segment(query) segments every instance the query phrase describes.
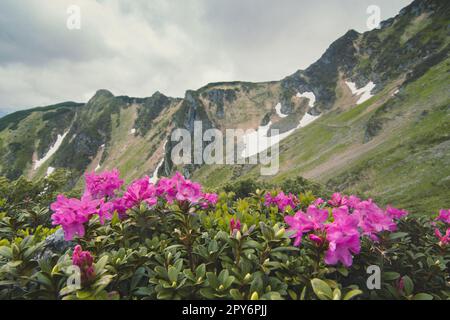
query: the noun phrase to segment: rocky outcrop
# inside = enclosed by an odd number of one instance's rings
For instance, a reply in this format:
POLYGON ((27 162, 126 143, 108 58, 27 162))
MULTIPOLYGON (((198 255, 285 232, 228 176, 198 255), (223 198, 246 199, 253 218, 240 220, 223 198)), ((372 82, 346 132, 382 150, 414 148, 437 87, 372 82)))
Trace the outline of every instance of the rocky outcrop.
POLYGON ((225 114, 224 111, 224 104, 227 103, 231 104, 235 101, 237 97, 236 92, 239 92, 239 89, 214 89, 206 91, 200 93, 202 97, 210 101, 210 106, 214 106, 216 111, 215 112, 216 118, 223 119, 225 114))

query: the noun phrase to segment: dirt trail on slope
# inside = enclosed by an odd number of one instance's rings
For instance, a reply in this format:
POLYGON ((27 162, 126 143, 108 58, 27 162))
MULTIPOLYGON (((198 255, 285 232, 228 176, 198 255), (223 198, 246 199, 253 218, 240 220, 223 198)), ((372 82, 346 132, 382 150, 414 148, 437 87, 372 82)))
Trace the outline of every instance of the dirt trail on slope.
POLYGON ((325 162, 310 170, 303 173, 302 172, 302 176, 308 179, 320 180, 333 172, 337 171, 361 156, 379 145, 385 140, 380 136, 367 143, 363 144, 357 144, 350 147, 341 153, 334 156, 325 162))

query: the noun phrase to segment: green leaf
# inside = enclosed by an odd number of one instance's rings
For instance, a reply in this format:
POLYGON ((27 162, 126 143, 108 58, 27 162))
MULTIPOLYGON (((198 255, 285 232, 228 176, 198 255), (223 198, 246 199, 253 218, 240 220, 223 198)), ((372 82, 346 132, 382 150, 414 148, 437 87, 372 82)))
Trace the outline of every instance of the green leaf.
POLYGON ((195 271, 197 278, 200 277, 204 277, 206 272, 206 265, 204 264, 202 264, 198 266, 195 271))
POLYGON ((177 270, 178 272, 182 272, 181 271, 183 267, 183 259, 180 259, 176 261, 174 265, 174 266, 177 270))
POLYGON ((333 300, 340 300, 341 298, 341 292, 339 288, 335 288, 333 292, 333 300))
POLYGON ((224 284, 229 275, 229 273, 227 269, 225 269, 221 271, 218 278, 220 284, 224 284))
POLYGON ((200 294, 207 299, 212 299, 216 298, 210 288, 203 288, 201 289, 200 290, 200 294))
POLYGON ((342 267, 340 267, 337 269, 339 273, 346 277, 348 276, 349 272, 347 268, 340 266, 342 267))
POLYGON ((319 299, 324 300, 331 300, 333 296, 332 290, 328 284, 324 281, 320 279, 316 278, 311 280, 311 284, 314 292, 319 299))
POLYGON ((161 291, 157 293, 157 299, 162 300, 168 300, 172 299, 172 292, 168 291, 161 291))
POLYGON ((101 272, 105 267, 108 261, 108 256, 104 255, 96 264, 95 262, 95 268, 96 274, 100 274, 101 272))
POLYGON ((393 233, 389 234, 389 238, 390 240, 394 240, 397 239, 402 238, 408 235, 408 233, 406 232, 395 232, 397 233, 393 233))
POLYGON ((178 278, 178 275, 179 273, 176 267, 172 266, 171 265, 168 269, 168 277, 171 283, 172 282, 176 282, 178 278))
POLYGON ((243 296, 242 295, 239 291, 238 289, 231 289, 230 292, 230 294, 234 300, 244 300, 243 296))
POLYGON ((250 290, 250 292, 261 292, 263 287, 263 282, 261 278, 261 276, 257 275, 259 276, 255 276, 255 277, 251 283, 250 290))
POLYGON ((228 288, 232 285, 233 281, 234 283, 235 277, 233 276, 229 276, 223 283, 223 284, 226 290, 228 288))
POLYGON ((23 263, 23 261, 19 260, 14 260, 16 261, 12 261, 7 264, 8 266, 13 268, 17 267, 23 263))
POLYGON ((0 256, 2 256, 6 258, 11 259, 12 257, 12 250, 11 248, 6 246, 2 246, 1 248, 0 246, 0 256))
POLYGON ((290 289, 289 288, 288 293, 289 295, 292 300, 297 300, 297 297, 298 299, 296 292, 290 289))
POLYGON ((92 298, 92 293, 89 291, 83 290, 79 290, 81 291, 77 291, 76 294, 77 298, 81 300, 87 300, 92 298))
POLYGON ((404 276, 402 277, 404 284, 404 289, 405 293, 407 296, 412 294, 414 289, 414 284, 410 277, 406 276, 404 276))
POLYGON ((300 297, 300 301, 301 299, 302 301, 305 300, 306 295, 306 291, 307 287, 306 285, 302 290, 300 297))
POLYGON ((95 292, 94 295, 96 295, 102 291, 103 289, 107 287, 114 277, 113 275, 104 275, 98 280, 97 280, 93 286, 95 288, 95 292))
POLYGON ((389 281, 398 279, 400 276, 400 274, 396 272, 383 272, 382 275, 383 279, 389 281))
POLYGON ((210 286, 215 289, 216 288, 218 287, 218 283, 217 276, 213 273, 211 272, 207 272, 206 275, 207 278, 210 286))
POLYGON ((350 291, 344 296, 343 300, 349 300, 363 293, 362 291, 358 289, 355 289, 350 291))
POLYGON ((273 291, 268 293, 267 293, 262 296, 262 299, 273 300, 283 300, 283 299, 279 292, 275 292, 273 291))
POLYGON ((120 221, 120 220, 117 210, 115 211, 114 212, 113 216, 111 220, 111 225, 113 226, 121 222, 120 221))
POLYGON ((169 250, 184 248, 184 246, 179 244, 175 244, 175 245, 168 246, 164 251, 171 251, 169 250))
POLYGON ((433 300, 433 296, 429 294, 425 293, 419 293, 415 295, 414 294, 413 300, 433 300))

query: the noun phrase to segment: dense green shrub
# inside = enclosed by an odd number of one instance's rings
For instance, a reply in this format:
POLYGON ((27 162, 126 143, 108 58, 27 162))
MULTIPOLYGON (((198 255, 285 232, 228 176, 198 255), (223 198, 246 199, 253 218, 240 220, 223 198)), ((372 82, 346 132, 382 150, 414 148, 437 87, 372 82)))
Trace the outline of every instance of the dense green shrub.
MULTIPOLYGON (((284 218, 299 210, 305 211, 316 199, 311 192, 302 193, 292 205, 281 209, 275 205, 267 205, 268 190, 259 189, 247 197, 238 200, 233 192, 221 192, 217 201, 200 205, 184 200, 171 201, 155 196, 156 202, 143 201, 122 213, 115 209, 102 225, 102 214, 92 215, 84 225, 84 235, 64 242, 61 227, 53 228, 49 223, 49 197, 55 198, 55 190, 47 188, 51 177, 42 185, 23 181, 9 182, 3 179, 0 184, 1 205, 0 228, 0 299, 237 299, 450 299, 449 270, 450 253, 447 246, 438 240, 433 233, 434 225, 429 219, 406 217, 399 221, 396 232, 380 232, 378 242, 362 237, 360 254, 355 254, 352 266, 329 265, 324 262, 324 248, 305 236, 300 246, 293 246, 284 218), (367 288, 367 268, 373 264, 381 268, 381 288, 372 290, 367 288), (72 286, 74 264, 80 266, 82 274, 81 287, 72 286), (34 205, 23 204, 29 194, 34 205), (39 194, 33 188, 42 188, 39 194)), ((133 183, 121 200, 138 190, 133 183)), ((332 208, 325 203, 320 207, 331 212, 332 208)))

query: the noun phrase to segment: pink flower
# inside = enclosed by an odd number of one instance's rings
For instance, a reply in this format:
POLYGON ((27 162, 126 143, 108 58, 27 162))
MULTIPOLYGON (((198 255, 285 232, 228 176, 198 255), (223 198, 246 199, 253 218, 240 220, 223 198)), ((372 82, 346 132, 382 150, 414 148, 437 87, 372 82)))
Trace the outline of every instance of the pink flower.
POLYGON ((123 185, 124 181, 119 178, 120 172, 116 169, 109 172, 107 171, 100 174, 90 173, 85 173, 86 189, 90 194, 94 198, 113 197, 116 191, 123 185))
POLYGON ((435 220, 437 221, 441 221, 445 223, 450 224, 450 209, 444 210, 446 209, 441 209, 439 213, 439 215, 435 220))
MULTIPOLYGON (((175 172, 177 173, 171 178, 163 178, 159 180, 156 189, 156 194, 159 196, 164 196, 167 202, 171 203, 175 200, 182 202, 186 201, 194 204, 199 203, 203 195, 201 191, 201 185, 184 178, 179 172, 175 172)), ((202 205, 205 203, 201 203, 202 205)))
POLYGON ((123 200, 126 204, 125 207, 130 208, 139 204, 142 202, 146 202, 150 206, 154 206, 158 200, 156 194, 156 189, 154 185, 149 181, 149 177, 145 176, 144 178, 136 180, 129 185, 126 192, 123 196, 123 200))
POLYGON ((113 207, 113 212, 117 211, 119 218, 123 219, 126 215, 126 211, 131 208, 133 207, 132 203, 127 202, 125 199, 121 198, 117 198, 112 201, 113 207))
POLYGON ((325 255, 325 263, 332 265, 342 262, 344 266, 348 267, 352 265, 353 259, 353 254, 358 254, 360 251, 360 236, 358 230, 358 218, 349 214, 347 206, 341 208, 334 208, 333 213, 334 220, 332 224, 327 225, 327 234, 326 238, 329 244, 328 249, 325 255))
POLYGON ((301 244, 303 234, 315 230, 320 230, 324 228, 324 223, 328 218, 328 210, 324 209, 320 209, 311 204, 308 208, 306 213, 299 211, 293 216, 285 216, 284 221, 291 227, 286 231, 295 231, 290 237, 295 238, 294 245, 297 246, 301 244))
POLYGON ((321 237, 315 234, 309 234, 309 239, 315 243, 318 247, 322 246, 323 242, 324 244, 324 239, 321 237))
POLYGON ((349 196, 346 202, 346 204, 349 208, 353 209, 357 207, 361 201, 357 196, 353 195, 349 196))
POLYGON ((354 215, 359 218, 359 227, 363 230, 363 234, 366 235, 374 241, 378 241, 377 234, 383 231, 395 231, 397 226, 393 219, 369 199, 369 200, 360 202, 356 208, 355 207, 354 215))
POLYGON ((233 217, 230 221, 230 232, 233 233, 236 231, 240 231, 241 227, 241 223, 239 219, 236 219, 236 221, 233 217))
POLYGON ((201 206, 204 210, 205 209, 216 204, 218 201, 218 195, 214 193, 206 193, 202 195, 203 202, 202 200, 201 206))
POLYGON ((78 266, 80 270, 81 274, 81 282, 85 284, 86 283, 92 281, 95 277, 95 270, 93 264, 93 257, 89 251, 82 251, 82 247, 79 245, 77 245, 74 250, 72 257, 72 261, 73 265, 78 266))
POLYGON ((203 198, 209 203, 215 205, 218 201, 218 195, 214 193, 207 193, 203 195, 203 198))
POLYGON ((312 204, 312 205, 317 206, 319 206, 323 204, 324 203, 326 202, 321 198, 317 198, 312 204))
POLYGON ((82 247, 80 245, 76 245, 73 253, 72 258, 73 265, 75 265, 81 268, 88 266, 91 266, 93 262, 92 254, 88 251, 82 251, 82 247))
POLYGON ((386 214, 390 217, 394 219, 399 219, 407 215, 408 215, 408 211, 399 209, 389 206, 386 208, 386 214))
POLYGON ((439 244, 442 246, 444 246, 450 243, 450 228, 447 228, 445 235, 442 235, 442 234, 439 229, 436 228, 435 231, 436 238, 437 236, 440 241, 439 244))
POLYGON ((348 200, 347 197, 343 196, 339 193, 334 193, 331 198, 328 202, 331 206, 335 207, 339 207, 347 204, 348 200))
POLYGON ((177 192, 177 183, 174 179, 166 178, 161 178, 158 182, 156 189, 156 192, 157 196, 163 196, 165 197, 167 202, 171 203, 175 200, 177 192))
POLYGON ((102 201, 102 200, 93 199, 86 193, 80 200, 76 199, 69 199, 62 195, 58 195, 55 203, 51 204, 51 208, 55 213, 51 216, 53 225, 61 225, 64 231, 66 241, 69 241, 73 239, 74 235, 78 235, 79 237, 83 237, 85 233, 84 224, 89 221, 90 218, 93 214, 98 213, 98 208, 102 201))
POLYGON ((277 205, 278 208, 280 212, 284 212, 289 205, 291 207, 291 209, 295 208, 295 204, 297 200, 295 196, 291 194, 287 195, 286 196, 283 192, 279 192, 274 198, 269 192, 265 196, 265 206, 269 206, 273 204, 277 205))
POLYGON ((100 222, 102 225, 104 224, 106 219, 109 220, 112 218, 114 211, 114 206, 113 202, 108 202, 104 203, 101 203, 98 212, 100 222))
POLYGON ((202 196, 201 189, 201 185, 197 183, 192 182, 188 180, 178 182, 176 198, 179 201, 188 201, 191 203, 198 203, 202 196))

